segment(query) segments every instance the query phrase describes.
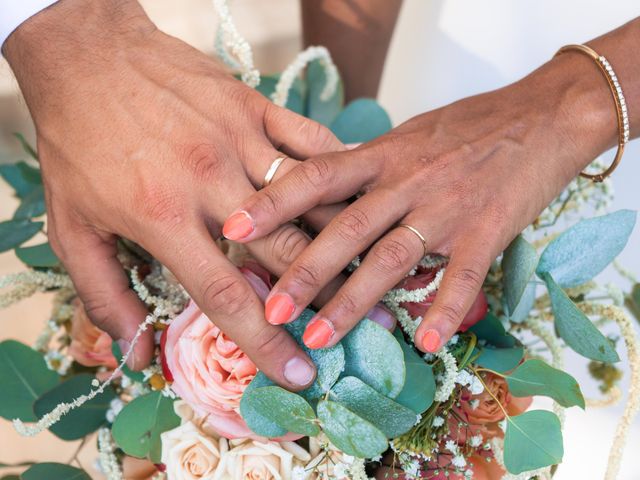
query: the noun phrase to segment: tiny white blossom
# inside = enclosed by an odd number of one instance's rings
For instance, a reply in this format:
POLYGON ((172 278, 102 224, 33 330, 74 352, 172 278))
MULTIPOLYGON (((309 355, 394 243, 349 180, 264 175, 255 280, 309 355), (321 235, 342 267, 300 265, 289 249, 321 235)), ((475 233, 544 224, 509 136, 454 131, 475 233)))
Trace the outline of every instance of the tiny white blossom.
POLYGON ((461 469, 465 467, 467 463, 463 455, 455 455, 452 460, 452 463, 456 468, 461 469))
POLYGON ((458 449, 458 447, 456 443, 452 440, 447 440, 445 444, 445 449, 450 451, 452 453, 457 453, 458 449))
POLYGON ((471 447, 475 448, 479 447, 482 444, 483 438, 481 434, 470 437, 469 442, 468 442, 471 447))
POLYGON ((444 423, 444 418, 439 416, 435 416, 433 420, 432 425, 437 428, 438 427, 442 426, 444 423))

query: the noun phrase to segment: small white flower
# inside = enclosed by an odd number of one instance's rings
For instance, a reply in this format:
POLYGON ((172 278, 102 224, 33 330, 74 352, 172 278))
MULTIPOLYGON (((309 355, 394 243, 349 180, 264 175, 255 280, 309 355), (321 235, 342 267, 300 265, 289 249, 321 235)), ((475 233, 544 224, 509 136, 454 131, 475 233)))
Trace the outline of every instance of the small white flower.
POLYGON ((437 427, 435 428, 442 426, 444 423, 444 418, 439 416, 435 416, 432 423, 432 426, 437 427))
POLYGON ((470 437, 469 442, 468 442, 471 447, 475 448, 479 447, 482 443, 483 439, 482 435, 479 434, 474 436, 470 437))
POLYGON ((72 359, 56 350, 49 350, 44 356, 45 361, 47 366, 50 370, 54 371, 60 375, 66 375, 67 372, 72 363, 72 359))
POLYGON ((455 455, 452 460, 452 463, 456 468, 461 469, 465 467, 467 463, 466 462, 465 458, 461 455, 455 455))
POLYGON ((450 451, 451 453, 456 454, 458 450, 458 447, 456 443, 452 440, 447 440, 445 444, 445 449, 450 451))

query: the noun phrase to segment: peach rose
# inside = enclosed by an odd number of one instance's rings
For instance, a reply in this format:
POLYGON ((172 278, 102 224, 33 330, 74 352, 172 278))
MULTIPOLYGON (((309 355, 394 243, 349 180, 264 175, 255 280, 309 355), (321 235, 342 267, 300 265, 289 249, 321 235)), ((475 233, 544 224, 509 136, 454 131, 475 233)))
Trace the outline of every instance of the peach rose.
POLYGON ((89 367, 104 366, 111 370, 117 368, 117 362, 111 351, 112 340, 109 335, 92 324, 81 301, 77 298, 72 301, 74 308, 74 313, 71 322, 71 328, 70 333, 71 341, 68 352, 73 359, 80 364, 89 367))
POLYGON ((237 443, 233 441, 229 442, 232 447, 222 458, 221 468, 226 475, 219 477, 231 480, 287 480, 291 478, 294 467, 302 468, 305 462, 309 461, 310 457, 309 453, 300 446, 293 442, 277 442, 271 441, 263 442, 249 439, 237 443))
POLYGON ((470 424, 483 425, 500 421, 505 417, 502 407, 507 411, 510 416, 514 416, 524 412, 529 407, 532 402, 532 397, 514 397, 510 394, 506 380, 502 377, 489 372, 485 372, 483 378, 486 385, 496 398, 498 402, 485 390, 479 394, 475 395, 469 395, 466 391, 462 396, 460 403, 461 410, 467 420, 470 424), (471 406, 477 403, 476 409, 471 406))
POLYGON ((127 480, 151 480, 159 471, 155 465, 148 460, 144 459, 140 459, 128 456, 124 456, 122 463, 123 478, 127 480))
MULTIPOLYGON (((239 406, 242 394, 257 372, 255 364, 191 301, 182 313, 173 320, 163 336, 162 360, 166 378, 173 380, 172 389, 193 408, 198 416, 207 416, 208 422, 219 434, 229 438, 255 437, 239 414, 239 406)), ((268 272, 254 263, 247 263, 241 270, 245 277, 262 298, 266 297, 271 286, 268 272)))
MULTIPOLYGON (((411 291, 425 287, 433 282, 440 268, 429 268, 419 267, 416 275, 405 278, 397 287, 411 291)), ((486 297, 481 290, 459 328, 459 330, 464 332, 481 320, 487 315, 488 307, 486 297)), ((437 294, 437 290, 420 302, 404 302, 399 305, 405 308, 413 319, 423 317, 432 305, 437 294)))

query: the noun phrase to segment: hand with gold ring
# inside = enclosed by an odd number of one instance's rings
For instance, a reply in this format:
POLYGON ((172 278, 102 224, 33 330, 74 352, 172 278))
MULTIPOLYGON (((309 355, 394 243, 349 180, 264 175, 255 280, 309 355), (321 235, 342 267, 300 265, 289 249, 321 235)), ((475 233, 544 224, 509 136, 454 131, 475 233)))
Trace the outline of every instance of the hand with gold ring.
POLYGON ((342 272, 354 258, 366 252, 359 266, 308 326, 304 337, 308 347, 319 348, 335 344, 391 289, 416 265, 426 252, 450 258, 438 294, 414 336, 417 346, 424 351, 436 351, 455 333, 477 297, 489 267, 512 239, 536 218, 552 199, 596 156, 617 140, 609 90, 588 60, 576 54, 557 57, 526 78, 500 90, 472 97, 418 116, 373 141, 349 151, 320 155, 305 161, 244 202, 240 208, 249 226, 236 241, 247 242, 263 237, 279 225, 315 207, 356 198, 347 208, 337 215, 281 277, 266 301, 266 320, 276 325, 293 320, 325 284, 342 272))

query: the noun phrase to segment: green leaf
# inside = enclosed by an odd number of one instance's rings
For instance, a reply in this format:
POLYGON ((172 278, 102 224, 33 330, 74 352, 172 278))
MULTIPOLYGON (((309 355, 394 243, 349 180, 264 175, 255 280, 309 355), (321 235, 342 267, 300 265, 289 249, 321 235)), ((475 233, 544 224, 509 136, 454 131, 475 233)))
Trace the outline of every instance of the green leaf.
POLYGON ((365 420, 338 403, 324 400, 318 403, 317 412, 324 432, 332 443, 340 450, 347 454, 360 458, 371 458, 381 454, 387 449, 388 443, 384 433, 365 420))
POLYGON ((33 167, 22 161, 12 164, 0 165, 0 176, 15 190, 16 194, 19 198, 24 198, 35 188, 42 185, 42 180, 39 169, 33 167))
POLYGON ((375 100, 367 98, 362 98, 351 101, 333 122, 330 127, 333 133, 344 143, 357 143, 370 141, 387 132, 392 128, 391 120, 386 112, 375 100))
POLYGON ((505 328, 499 318, 489 312, 484 318, 469 329, 469 331, 474 333, 477 337, 479 341, 483 341, 491 346, 499 348, 510 348, 515 347, 517 342, 516 338, 512 335, 506 332, 505 328))
POLYGON ((174 413, 173 406, 174 400, 167 398, 160 392, 153 392, 136 398, 122 409, 113 423, 112 434, 116 443, 123 451, 129 455, 140 458, 148 457, 153 463, 159 463, 161 459, 161 444, 160 435, 164 432, 177 427, 180 423, 180 418, 174 413))
MULTIPOLYGON (((101 394, 65 415, 55 424, 49 430, 61 439, 69 441, 79 439, 97 430, 106 421, 105 415, 110 406, 110 402, 116 397, 114 390, 109 387, 101 394)), ((65 402, 70 402, 92 390, 91 382, 95 377, 90 374, 81 374, 70 378, 42 395, 34 404, 34 413, 40 417, 51 411, 59 404, 65 402)))
MULTIPOLYGON (((304 116, 305 108, 304 96, 305 92, 305 85, 302 79, 296 78, 289 92, 286 108, 295 112, 304 116)), ((256 90, 265 96, 271 101, 271 96, 274 91, 280 76, 278 75, 273 75, 269 76, 262 76, 259 84, 256 90)))
MULTIPOLYGON (((132 380, 141 383, 145 383, 145 374, 141 371, 137 371, 131 370, 125 363, 122 368, 122 372, 128 377, 132 380)), ((111 350, 118 363, 121 361, 123 354, 117 342, 112 342, 111 350)))
POLYGON ((326 126, 330 126, 333 121, 340 113, 344 104, 344 90, 342 80, 338 77, 338 82, 333 96, 325 101, 321 100, 320 96, 325 87, 326 81, 325 69, 319 60, 315 60, 308 65, 306 72, 306 80, 308 88, 306 116, 326 126))
POLYGON ((20 142, 23 149, 26 153, 30 155, 33 159, 38 160, 38 156, 35 150, 29 143, 21 133, 15 132, 13 134, 18 140, 20 142))
POLYGON ((333 347, 320 349, 309 349, 304 343, 302 339, 306 327, 310 320, 315 316, 315 312, 309 309, 305 309, 296 321, 286 324, 285 327, 301 347, 313 361, 317 368, 317 374, 314 383, 306 389, 298 393, 311 402, 319 398, 331 389, 339 377, 344 368, 345 362, 345 352, 343 346, 339 343, 333 347))
POLYGON ((264 418, 268 419, 286 431, 297 433, 307 436, 316 436, 321 432, 315 422, 316 416, 310 404, 300 395, 290 392, 278 386, 267 386, 253 389, 243 394, 244 408, 241 413, 248 426, 258 435, 269 436, 264 433, 270 433, 270 428, 260 432, 264 418), (254 422, 253 413, 258 415, 257 422, 254 422))
POLYGON ((509 317, 510 321, 516 323, 522 323, 527 319, 535 303, 536 297, 537 284, 531 281, 527 286, 518 304, 513 312, 509 317))
POLYGON ((524 350, 522 346, 516 346, 509 348, 496 348, 488 345, 483 347, 478 347, 480 354, 474 363, 482 367, 502 373, 512 370, 518 366, 524 356, 524 350))
POLYGON ((12 340, 6 340, 0 344, 0 384, 3 392, 0 396, 0 416, 9 420, 17 418, 23 421, 30 422, 38 420, 33 411, 33 404, 42 394, 56 385, 58 381, 58 375, 47 367, 42 354, 19 342, 12 340))
POLYGON ((579 406, 585 409, 585 401, 577 381, 570 375, 563 371, 554 368, 539 359, 532 359, 524 362, 506 377, 510 393, 517 397, 521 397, 539 395, 551 397, 564 407, 579 406))
POLYGON ((263 372, 259 371, 253 379, 245 389, 241 398, 240 405, 240 414, 245 421, 254 432, 263 432, 259 435, 269 438, 281 437, 288 433, 286 429, 278 425, 268 416, 263 415, 254 409, 248 401, 250 391, 263 387, 277 385, 267 377, 263 372), (248 420, 247 420, 251 416, 250 425, 248 420))
POLYGON ((625 304, 627 307, 640 323, 640 283, 638 283, 633 286, 631 293, 625 298, 625 304))
POLYGON ((545 273, 550 274, 558 285, 565 288, 580 285, 590 280, 606 268, 619 254, 623 250, 634 227, 636 219, 636 212, 629 210, 620 210, 610 214, 581 221, 564 232, 550 243, 542 253, 536 272, 542 279, 545 273))
POLYGON ((44 193, 44 189, 42 185, 37 186, 23 198, 20 205, 14 214, 14 219, 28 219, 41 216, 46 213, 46 209, 44 193))
POLYGON ((507 470, 511 473, 516 475, 528 471, 560 463, 563 456, 563 443, 560 422, 554 413, 543 410, 532 410, 515 417, 508 417, 507 428, 504 443, 504 460, 507 470))
POLYGON ((22 244, 37 234, 41 229, 43 225, 43 222, 31 222, 27 220, 10 220, 8 221, 0 222, 0 253, 6 251, 10 250, 22 244))
POLYGON ((29 247, 18 247, 15 251, 17 257, 25 264, 32 267, 55 267, 61 263, 51 248, 49 242, 46 243, 29 247))
POLYGON ((363 381, 383 395, 394 398, 402 391, 406 376, 403 351, 398 342, 390 332, 380 325, 367 319, 363 319, 342 341, 345 354, 345 361, 344 376, 355 376, 363 381))
POLYGON ((394 438, 401 435, 411 429, 416 423, 418 417, 414 411, 379 393, 356 377, 343 377, 331 390, 330 397, 362 418, 368 421, 385 434, 387 438, 394 438))
POLYGON ((415 349, 404 340, 401 330, 398 328, 393 332, 403 351, 406 374, 404 387, 395 399, 396 402, 409 408, 417 414, 421 414, 429 408, 433 402, 435 396, 436 386, 432 366, 426 363, 420 354, 418 354, 415 349))
POLYGON ((503 287, 507 306, 510 313, 514 312, 526 288, 528 283, 536 268, 538 260, 535 248, 520 235, 516 237, 505 251, 502 261, 503 277, 503 287))
POLYGON ((40 463, 34 465, 20 475, 21 480, 91 480, 91 477, 83 470, 64 464, 48 462, 50 463, 40 463))
POLYGON ((573 302, 548 273, 543 273, 543 279, 547 286, 555 319, 555 326, 559 336, 575 351, 585 357, 607 363, 619 362, 619 357, 615 349, 608 340, 591 321, 573 302))

